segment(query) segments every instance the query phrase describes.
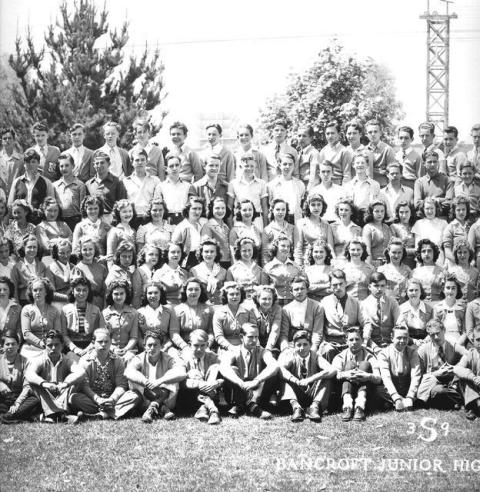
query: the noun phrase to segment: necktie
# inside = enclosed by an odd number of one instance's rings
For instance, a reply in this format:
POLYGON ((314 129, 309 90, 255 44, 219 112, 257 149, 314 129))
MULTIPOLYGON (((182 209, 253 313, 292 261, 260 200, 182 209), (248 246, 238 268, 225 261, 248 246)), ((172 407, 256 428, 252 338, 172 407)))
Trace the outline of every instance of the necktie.
POLYGON ((437 352, 439 360, 442 364, 446 362, 445 353, 443 347, 444 346, 438 346, 438 348, 437 352))
POLYGON ((382 323, 382 313, 381 298, 378 298, 377 301, 377 310, 376 315, 377 313, 378 325, 381 333, 382 323))
POLYGON ((405 150, 403 150, 402 159, 402 161, 405 161, 406 157, 406 155, 407 155, 405 150))
POLYGON ((305 379, 308 375, 308 370, 306 364, 306 360, 305 358, 301 358, 300 369, 300 379, 305 379))
POLYGON ((277 143, 275 147, 275 158, 278 163, 279 160, 280 148, 280 144, 277 143))
POLYGON ((251 352, 247 351, 245 353, 245 365, 244 378, 247 379, 249 375, 249 369, 251 358, 251 352))

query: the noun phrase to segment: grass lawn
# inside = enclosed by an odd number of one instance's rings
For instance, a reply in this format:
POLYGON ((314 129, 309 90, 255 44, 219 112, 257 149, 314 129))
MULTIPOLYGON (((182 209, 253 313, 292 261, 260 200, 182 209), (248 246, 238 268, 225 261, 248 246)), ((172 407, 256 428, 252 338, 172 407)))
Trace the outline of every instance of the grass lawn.
POLYGON ((38 424, 0 425, 0 491, 39 490, 219 490, 374 490, 467 490, 480 490, 480 455, 479 451, 480 421, 468 422, 462 412, 443 412, 419 410, 412 413, 388 413, 371 416, 365 423, 342 423, 339 415, 326 416, 320 425, 308 421, 293 425, 286 416, 263 422, 246 416, 236 420, 225 418, 221 425, 213 428, 188 417, 171 422, 157 421, 150 425, 142 424, 139 419, 101 422, 86 422, 77 426, 38 424), (398 460, 417 459, 417 470, 398 470, 398 460), (466 460, 462 471, 460 462, 454 460, 466 460), (390 460, 385 471, 383 460, 390 460))

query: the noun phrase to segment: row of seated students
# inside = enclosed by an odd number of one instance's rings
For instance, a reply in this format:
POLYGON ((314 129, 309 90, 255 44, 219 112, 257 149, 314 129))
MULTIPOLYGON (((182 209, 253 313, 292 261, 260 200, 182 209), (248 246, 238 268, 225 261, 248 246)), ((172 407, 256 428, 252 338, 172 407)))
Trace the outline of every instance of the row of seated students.
MULTIPOLYGON (((107 296, 108 307, 101 312, 92 302, 91 285, 85 277, 79 276, 72 280, 71 302, 63 307, 61 316, 50 304, 54 294, 48 279, 34 279, 27 288, 30 301, 22 310, 22 338, 3 308, 4 326, 0 359, 0 410, 4 424, 39 417, 44 422, 64 421, 75 424, 84 418, 120 418, 127 415, 142 415, 142 421, 148 423, 159 417, 174 419, 176 411, 195 412, 195 417, 211 424, 220 424, 222 405, 228 405, 228 416, 237 417, 244 412, 268 420, 280 401, 290 405, 293 422, 300 422, 306 417, 315 422, 321 421, 323 413, 340 405, 343 420, 363 421, 367 411, 411 410, 418 405, 444 409, 459 409, 464 404, 467 418, 474 421, 480 414, 480 330, 474 326, 469 349, 448 336, 441 318, 430 319, 426 325, 427 338, 414 342, 404 322, 389 323, 389 305, 397 301, 385 296, 386 278, 382 273, 373 273, 369 287, 371 294, 361 306, 347 294, 344 271, 335 270, 330 275, 332 293, 320 303, 307 297, 308 281, 303 275, 292 280, 293 300, 282 308, 277 304, 275 287, 259 286, 250 304, 241 285, 229 281, 222 289, 222 306, 213 311, 213 334, 205 321, 207 296, 199 280, 192 277, 186 284, 180 310, 169 308, 163 287, 153 281, 146 286, 144 306, 137 311, 129 306, 131 291, 129 281, 114 281, 107 296), (181 316, 191 319, 180 331, 181 316), (188 303, 188 298, 200 298, 201 305, 188 303)), ((0 301, 13 295, 13 286, 7 277, 0 279, 0 301)))

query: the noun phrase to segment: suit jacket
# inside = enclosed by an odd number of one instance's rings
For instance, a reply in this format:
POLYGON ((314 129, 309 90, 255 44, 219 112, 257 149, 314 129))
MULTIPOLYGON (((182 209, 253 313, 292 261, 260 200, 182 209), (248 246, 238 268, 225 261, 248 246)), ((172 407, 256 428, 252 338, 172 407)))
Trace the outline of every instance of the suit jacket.
MULTIPOLYGON (((165 167, 163 154, 159 146, 155 144, 151 144, 148 152, 147 163, 146 169, 148 174, 152 176, 157 176, 161 181, 165 180, 165 167)), ((135 150, 141 150, 142 148, 137 144, 128 152, 130 160, 133 162, 132 155, 135 150)))
POLYGON ((354 298, 347 294, 347 298, 344 309, 341 307, 340 302, 334 294, 330 294, 322 299, 321 305, 324 322, 323 330, 323 334, 325 341, 336 341, 344 344, 346 340, 346 329, 353 326, 363 326, 364 322, 363 314, 360 308, 359 302, 354 298))
MULTIPOLYGON (((42 175, 47 178, 51 181, 55 181, 60 178, 60 174, 58 168, 58 159, 61 153, 59 148, 51 145, 47 145, 47 153, 45 157, 45 162, 39 168, 42 175)), ((27 150, 36 150, 36 146, 28 148, 27 150)))
POLYGON ((84 183, 95 176, 95 170, 93 164, 93 158, 94 154, 93 150, 89 149, 85 147, 84 152, 80 166, 77 172, 77 177, 84 183))
MULTIPOLYGON (((302 379, 301 374, 301 358, 293 351, 284 351, 279 358, 279 364, 283 379, 287 381, 293 376, 299 379, 302 379)), ((310 350, 310 355, 306 377, 310 377, 324 370, 331 370, 333 369, 330 363, 319 354, 318 354, 310 350)))
POLYGON ((303 329, 311 333, 312 339, 312 348, 317 350, 323 338, 323 315, 320 303, 311 299, 307 298, 307 305, 304 323, 300 326, 292 326, 292 320, 294 301, 283 307, 282 320, 280 334, 280 344, 292 341, 293 336, 296 331, 303 329))

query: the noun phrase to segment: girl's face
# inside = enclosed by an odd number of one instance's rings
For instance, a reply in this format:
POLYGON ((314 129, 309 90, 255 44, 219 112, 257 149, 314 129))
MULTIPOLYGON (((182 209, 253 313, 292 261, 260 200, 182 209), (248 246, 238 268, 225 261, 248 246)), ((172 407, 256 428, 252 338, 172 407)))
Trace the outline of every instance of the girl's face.
POLYGON ((157 204, 153 204, 150 211, 151 217, 153 222, 159 221, 163 219, 164 212, 164 208, 163 205, 157 204))
POLYGON ((444 290, 445 297, 452 298, 456 298, 456 297, 458 290, 457 286, 455 281, 449 280, 445 281, 444 290))
POLYGON ((273 304, 273 294, 269 291, 263 291, 259 293, 258 301, 259 305, 262 309, 267 310, 271 308, 273 304))
POLYGON ((340 219, 347 220, 351 218, 352 212, 351 207, 347 204, 341 203, 343 204, 339 204, 338 209, 338 215, 340 219))
POLYGON ((435 204, 431 202, 428 202, 424 204, 424 212, 425 216, 427 219, 431 219, 435 218, 436 214, 436 209, 435 204))
POLYGON ((311 202, 310 202, 309 206, 310 210, 312 216, 319 217, 320 217, 321 214, 323 209, 323 205, 321 201, 319 200, 315 200, 311 202))
POLYGON ((10 249, 8 245, 1 245, 0 248, 0 261, 6 262, 7 261, 8 261, 10 254, 10 249))
POLYGON ((382 222, 385 216, 385 207, 382 205, 375 205, 373 208, 372 212, 373 218, 375 222, 382 222))
POLYGON ((407 291, 407 295, 410 300, 419 300, 421 295, 421 291, 420 287, 417 283, 413 282, 408 285, 407 291))
POLYGON ((191 282, 187 284, 186 289, 186 296, 188 300, 194 301, 198 301, 199 298, 201 293, 201 289, 200 285, 196 282, 191 282))
POLYGON ((69 260, 71 255, 71 249, 70 245, 66 244, 62 244, 62 245, 58 247, 58 257, 59 261, 66 264, 69 260))
POLYGON ((360 259, 362 255, 363 251, 363 249, 361 245, 357 243, 353 243, 349 245, 349 249, 348 249, 351 259, 360 259))
POLYGON ((169 247, 168 254, 168 260, 172 262, 177 263, 180 261, 181 255, 181 250, 179 246, 177 245, 172 245, 169 247))
POLYGON ((455 216, 459 221, 463 221, 466 219, 467 213, 467 207, 466 205, 462 203, 463 204, 458 204, 455 208, 455 216))
POLYGON ((312 257, 315 263, 315 264, 320 265, 324 264, 325 259, 327 254, 325 248, 319 245, 317 245, 313 247, 312 253, 312 257))
POLYGON ((90 204, 92 205, 87 205, 86 209, 86 213, 88 218, 93 221, 95 221, 98 219, 99 213, 99 206, 96 204, 90 204))
POLYGON ((157 264, 159 257, 159 253, 157 249, 155 248, 148 248, 145 253, 145 263, 150 266, 154 266, 157 264))
POLYGON ((193 221, 198 221, 200 218, 202 214, 203 208, 202 204, 195 202, 194 201, 191 205, 189 212, 189 219, 193 221))
POLYGON ((421 258, 424 265, 431 265, 433 264, 434 254, 433 249, 430 245, 426 244, 428 245, 423 245, 421 249, 421 258))
POLYGON ((89 261, 93 260, 95 253, 95 247, 93 243, 94 242, 88 241, 90 242, 86 242, 81 245, 81 254, 83 259, 89 261))
POLYGON ((278 243, 278 252, 277 254, 281 256, 285 256, 288 257, 290 253, 290 242, 291 241, 283 239, 285 240, 280 240, 278 243))
POLYGON ((59 211, 59 206, 55 204, 51 204, 46 207, 44 212, 47 221, 56 221, 58 217, 59 211))
POLYGON ((0 218, 2 218, 6 215, 7 209, 6 204, 2 201, 0 201, 0 218))
POLYGON ((216 200, 213 205, 212 211, 213 213, 213 217, 218 220, 222 220, 225 216, 226 212, 226 206, 224 201, 220 200, 216 200))
POLYGON ((241 298, 241 294, 239 289, 235 287, 230 287, 227 291, 226 295, 228 304, 239 304, 241 298))
POLYGON ((241 205, 240 212, 242 218, 247 220, 251 220, 253 217, 253 208, 251 204, 249 203, 245 203, 241 205))
POLYGON ((25 209, 23 207, 19 206, 15 206, 14 208, 13 206, 12 213, 13 219, 17 221, 18 222, 24 222, 26 219, 27 213, 25 209))
POLYGON ((403 247, 399 245, 391 245, 389 248, 389 253, 391 262, 394 264, 399 264, 402 258, 403 254, 403 247))
POLYGON ((112 290, 112 298, 114 303, 118 305, 122 305, 125 303, 126 297, 126 292, 124 288, 122 287, 118 287, 112 290))
POLYGON ((5 283, 0 283, 0 300, 8 300, 9 298, 10 291, 9 290, 9 286, 5 283))
POLYGON ((408 224, 409 221, 411 217, 411 211, 409 207, 407 206, 403 206, 398 209, 398 215, 399 219, 402 224, 408 224))
POLYGON ((25 256, 31 259, 36 257, 38 250, 38 244, 36 240, 30 240, 26 242, 25 247, 25 256))
POLYGON ((79 284, 74 287, 73 291, 73 295, 76 301, 82 303, 86 302, 88 297, 89 291, 88 287, 85 285, 79 284))
POLYGON ((146 298, 149 305, 156 307, 159 305, 161 293, 160 289, 156 286, 149 286, 146 292, 146 298))
POLYGON ((128 224, 133 217, 133 209, 131 206, 127 206, 123 208, 119 211, 120 222, 121 221, 123 223, 128 224))
MULTIPOLYGON (((470 254, 470 250, 466 247, 463 246, 458 248, 456 253, 457 255, 458 263, 460 264, 464 264, 469 262, 470 254)), ((0 251, 1 253, 1 249, 0 247, 0 251)), ((1 255, 0 253, 0 257, 1 259, 1 255)))
POLYGON ((32 284, 32 295, 35 302, 41 301, 45 301, 46 295, 46 290, 44 285, 42 281, 37 281, 32 284))
POLYGON ((249 242, 242 244, 240 248, 240 255, 242 260, 245 261, 250 261, 253 257, 253 245, 249 242))
POLYGON ((286 203, 281 202, 277 203, 276 203, 273 209, 273 215, 275 220, 284 220, 284 219, 286 215, 286 203))
POLYGON ((133 261, 133 256, 134 256, 132 251, 125 251, 120 254, 119 258, 120 266, 124 268, 127 268, 131 266, 133 261))
POLYGON ((208 245, 208 244, 203 246, 202 251, 202 257, 205 262, 209 263, 214 261, 216 256, 216 247, 213 245, 208 245))

